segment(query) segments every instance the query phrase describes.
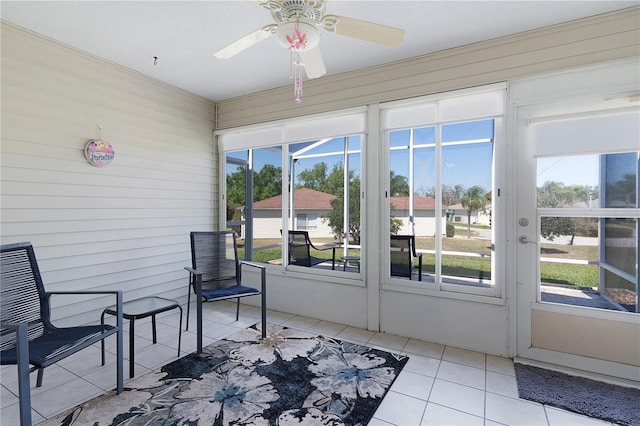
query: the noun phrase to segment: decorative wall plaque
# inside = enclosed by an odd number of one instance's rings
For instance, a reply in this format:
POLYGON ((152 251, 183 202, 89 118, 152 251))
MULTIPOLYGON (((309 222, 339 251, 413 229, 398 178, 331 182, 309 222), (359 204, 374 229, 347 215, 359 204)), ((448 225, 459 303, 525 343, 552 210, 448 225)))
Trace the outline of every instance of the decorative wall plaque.
POLYGON ((98 139, 91 139, 87 144, 85 148, 85 156, 89 163, 97 167, 103 167, 109 165, 113 160, 115 156, 115 152, 112 146, 108 142, 98 139))

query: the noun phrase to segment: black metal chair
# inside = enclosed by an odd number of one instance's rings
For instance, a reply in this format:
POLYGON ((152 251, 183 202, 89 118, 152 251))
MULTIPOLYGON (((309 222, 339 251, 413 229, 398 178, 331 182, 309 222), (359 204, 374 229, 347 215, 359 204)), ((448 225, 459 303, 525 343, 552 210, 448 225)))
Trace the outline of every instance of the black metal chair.
POLYGON ((390 248, 391 276, 409 277, 410 281, 416 268, 415 263, 416 258, 418 261, 418 273, 419 281, 422 281, 422 253, 418 254, 417 255, 414 235, 391 235, 390 248))
POLYGON ((332 261, 332 269, 335 269, 335 258, 337 245, 331 244, 320 247, 314 246, 310 240, 308 231, 290 230, 288 233, 288 251, 289 265, 296 265, 310 267, 326 262, 332 261), (321 251, 332 250, 332 259, 316 257, 312 255, 311 249, 321 251))
POLYGON ((192 267, 184 267, 189 273, 189 286, 187 310, 187 323, 186 327, 188 331, 191 289, 196 294, 197 302, 197 353, 202 352, 202 302, 208 302, 232 299, 237 299, 236 316, 236 322, 239 318, 240 297, 261 295, 262 325, 262 337, 266 338, 266 266, 259 264, 238 259, 236 237, 235 231, 215 231, 213 232, 190 232, 192 263, 192 267), (250 266, 260 270, 261 276, 261 289, 242 285, 242 265, 250 266))
POLYGON ((19 399, 21 424, 31 424, 31 418, 29 372, 38 371, 36 387, 42 386, 43 369, 114 334, 117 334, 117 360, 116 364, 117 382, 117 392, 121 393, 123 389, 122 326, 122 291, 61 291, 45 292, 33 247, 30 242, 0 245, 1 294, 0 303, 0 365, 16 364, 18 368, 19 399), (53 325, 50 319, 50 296, 55 295, 99 295, 109 294, 115 296, 116 306, 120 307, 116 326, 108 325, 88 325, 60 328, 53 325))

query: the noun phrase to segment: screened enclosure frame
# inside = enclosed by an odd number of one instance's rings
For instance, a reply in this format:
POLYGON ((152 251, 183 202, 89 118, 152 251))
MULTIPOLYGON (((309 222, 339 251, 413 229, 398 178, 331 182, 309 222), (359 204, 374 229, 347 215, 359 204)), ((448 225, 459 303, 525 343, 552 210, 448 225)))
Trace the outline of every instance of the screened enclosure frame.
MULTIPOLYGON (((252 156, 255 150, 269 148, 281 150, 281 160, 282 196, 282 219, 277 228, 283 231, 281 235, 282 242, 277 245, 281 248, 282 259, 288 259, 288 247, 285 240, 286 230, 295 228, 296 215, 299 210, 296 205, 295 190, 288 190, 296 187, 296 161, 333 155, 340 155, 343 171, 343 200, 349 200, 350 155, 355 154, 360 156, 358 170, 363 174, 365 167, 362 156, 365 143, 366 108, 360 107, 332 113, 315 115, 313 119, 303 117, 298 119, 283 120, 265 125, 248 126, 240 130, 218 131, 216 135, 219 148, 220 170, 220 212, 225 211, 227 189, 225 176, 227 164, 233 164, 234 160, 227 162, 229 153, 247 150, 249 157, 247 161, 249 165, 247 182, 253 177, 252 168, 252 156), (338 138, 344 138, 344 146, 340 152, 315 154, 310 151, 338 138), (350 137, 359 137, 359 148, 350 148, 350 137)), ((350 202, 344 202, 342 215, 344 219, 343 228, 346 232, 342 232, 340 243, 345 242, 341 250, 345 256, 349 249, 355 247, 350 243, 348 222, 350 213, 350 202)), ((253 202, 247 199, 244 208, 244 216, 254 218, 253 202)), ((252 259, 252 254, 265 247, 245 247, 246 259, 252 259)), ((220 215, 221 228, 231 225, 220 215)), ((362 275, 351 271, 343 274, 350 277, 362 275)), ((361 191, 364 191, 364 182, 360 179, 361 191)), ((363 212, 364 204, 360 202, 360 211, 363 212)), ((274 244, 265 248, 275 248, 274 244)), ((244 226, 249 227, 248 219, 244 226)), ((318 215, 317 220, 322 220, 318 215)))

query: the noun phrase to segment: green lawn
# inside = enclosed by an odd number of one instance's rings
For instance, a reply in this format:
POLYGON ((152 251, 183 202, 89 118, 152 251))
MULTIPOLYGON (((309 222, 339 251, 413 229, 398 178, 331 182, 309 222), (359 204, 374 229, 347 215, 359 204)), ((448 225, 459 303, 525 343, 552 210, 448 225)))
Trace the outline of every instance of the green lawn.
MULTIPOLYGON (((541 266, 541 281, 547 283, 554 283, 584 287, 596 287, 598 283, 598 268, 594 265, 578 265, 543 262, 541 266)), ((442 273, 446 275, 487 279, 491 278, 491 262, 490 257, 485 258, 443 255, 442 273)), ((597 246, 571 246, 542 244, 541 249, 541 257, 576 259, 597 259, 597 246)), ((443 250, 485 254, 491 254, 491 245, 488 240, 460 237, 443 239, 443 250)), ((253 260, 257 262, 281 263, 282 254, 281 249, 276 247, 255 252, 253 260)), ((418 249, 434 249, 434 237, 417 237, 416 244, 418 249)), ((423 254, 423 272, 434 273, 435 255, 423 254)), ((255 241, 257 246, 261 246, 280 243, 279 239, 255 241)), ((312 253, 313 256, 330 259, 332 251, 320 251, 312 253)), ((239 256, 244 257, 244 246, 239 244, 239 256)), ((338 262, 342 257, 342 252, 339 248, 335 256, 338 262)), ((359 250, 352 249, 350 255, 359 255, 359 250)), ((336 241, 331 239, 317 241, 330 243, 336 241)))

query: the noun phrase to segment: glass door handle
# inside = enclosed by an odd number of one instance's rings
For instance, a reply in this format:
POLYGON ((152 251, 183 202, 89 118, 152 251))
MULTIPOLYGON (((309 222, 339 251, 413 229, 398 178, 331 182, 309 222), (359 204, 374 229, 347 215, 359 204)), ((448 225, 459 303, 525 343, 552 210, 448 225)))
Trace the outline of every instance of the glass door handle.
POLYGON ((539 242, 528 240, 530 239, 526 238, 528 237, 523 235, 519 237, 519 242, 522 244, 533 244, 537 245, 538 243, 539 242))

